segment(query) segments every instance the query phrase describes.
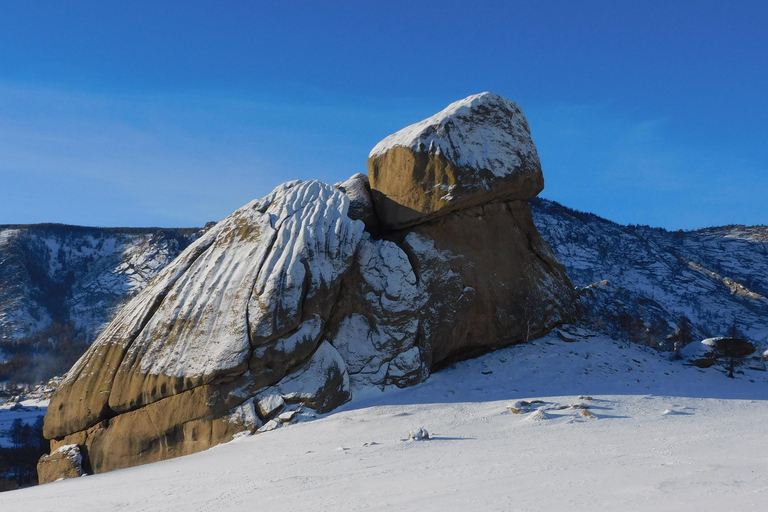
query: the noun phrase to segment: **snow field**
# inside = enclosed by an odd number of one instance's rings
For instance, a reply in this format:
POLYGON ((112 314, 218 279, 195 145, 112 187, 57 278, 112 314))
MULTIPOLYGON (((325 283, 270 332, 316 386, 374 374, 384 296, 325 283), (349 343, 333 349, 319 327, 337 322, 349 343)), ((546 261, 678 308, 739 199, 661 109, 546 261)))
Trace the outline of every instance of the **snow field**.
POLYGON ((552 335, 526 345, 512 347, 461 363, 431 376, 426 382, 410 388, 360 392, 337 412, 232 442, 192 456, 0 494, 0 511, 158 510, 202 511, 267 509, 314 510, 623 510, 764 510, 768 501, 768 460, 760 443, 768 415, 768 373, 744 369, 737 379, 728 379, 720 370, 689 367, 637 346, 621 348, 612 340, 596 337, 568 344, 552 335), (418 442, 407 441, 409 432, 425 427, 431 439, 418 442), (589 409, 566 407, 580 403, 589 409))

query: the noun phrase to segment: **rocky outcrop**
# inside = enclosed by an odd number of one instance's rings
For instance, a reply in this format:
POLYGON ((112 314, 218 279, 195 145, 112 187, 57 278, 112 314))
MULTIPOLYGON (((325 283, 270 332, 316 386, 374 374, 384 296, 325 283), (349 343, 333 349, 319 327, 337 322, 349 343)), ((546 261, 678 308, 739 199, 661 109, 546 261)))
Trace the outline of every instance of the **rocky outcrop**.
POLYGON ((573 289, 563 267, 557 260, 549 246, 540 238, 533 224, 529 205, 521 200, 486 204, 455 212, 410 229, 405 236, 403 246, 414 266, 423 295, 429 297, 420 313, 421 323, 422 353, 425 364, 434 369, 459 359, 464 359, 497 348, 534 339, 547 333, 555 325, 569 321, 575 313, 573 289))
POLYGON ((433 116, 390 135, 373 148, 369 156, 368 169, 376 210, 383 224, 395 230, 422 222, 453 211, 498 200, 527 200, 541 192, 544 184, 539 158, 531 137, 527 121, 518 105, 498 95, 486 92, 457 101, 433 116))
POLYGON ((44 455, 39 461, 37 466, 38 480, 40 484, 52 482, 60 479, 80 477, 84 474, 82 466, 82 456, 78 445, 71 444, 62 446, 55 450, 49 455, 44 455))
POLYGON ((451 361, 541 335, 573 314, 572 292, 566 274, 535 230, 526 199, 541 190, 541 171, 524 117, 517 106, 496 95, 482 94, 455 104, 436 116, 387 139, 372 152, 374 194, 363 174, 332 186, 315 181, 285 183, 264 198, 248 204, 208 230, 126 306, 67 375, 52 398, 44 426, 53 448, 73 444, 81 447, 90 471, 101 472, 191 453, 231 439, 236 433, 271 431, 306 407, 323 414, 346 402, 354 390, 370 386, 409 386, 451 361), (396 183, 405 175, 420 215, 400 218, 383 194, 387 183, 396 183), (425 153, 430 171, 397 167, 411 161, 389 156, 406 150, 419 155, 426 140, 434 151, 425 153), (447 193, 437 199, 429 194, 449 182, 447 193))
POLYGON ((349 380, 344 362, 331 344, 323 342, 322 334, 345 273, 353 261, 363 234, 363 223, 347 217, 349 201, 341 191, 316 181, 292 182, 281 185, 265 198, 248 204, 209 230, 127 305, 67 375, 52 398, 45 424, 45 435, 56 443, 85 445, 92 470, 99 472, 193 452, 230 439, 233 432, 258 428, 262 421, 249 401, 267 387, 276 386, 286 403, 303 403, 323 413, 341 404, 349 398, 349 380))
POLYGON ((536 230, 527 201, 543 189, 543 178, 538 157, 525 116, 516 104, 495 94, 482 93, 454 103, 439 113, 387 137, 371 151, 368 162, 373 201, 386 237, 402 246, 413 265, 422 295, 428 297, 420 313, 420 343, 423 363, 434 369, 458 359, 542 335, 554 326, 573 317, 575 296, 565 270, 536 230))

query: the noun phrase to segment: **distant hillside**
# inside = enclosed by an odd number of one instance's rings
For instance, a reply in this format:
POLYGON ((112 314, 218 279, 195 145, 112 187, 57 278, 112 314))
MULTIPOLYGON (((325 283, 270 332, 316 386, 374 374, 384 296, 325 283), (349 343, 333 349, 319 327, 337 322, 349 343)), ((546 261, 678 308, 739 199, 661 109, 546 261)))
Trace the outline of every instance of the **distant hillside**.
POLYGON ((615 338, 629 340, 671 350, 682 329, 684 338, 688 330, 690 338, 699 339, 717 335, 738 334, 765 346, 768 340, 768 226, 726 226, 690 231, 670 231, 646 226, 623 226, 588 213, 582 213, 545 199, 537 198, 531 201, 534 220, 543 238, 549 242, 564 265, 574 285, 580 287, 584 320, 615 338))
POLYGON ((17 378, 23 381, 44 379, 70 364, 98 334, 103 325, 110 320, 115 310, 134 294, 143 289, 156 273, 171 261, 196 238, 199 229, 117 228, 99 228, 50 224, 0 226, 0 362, 0 381, 17 378))

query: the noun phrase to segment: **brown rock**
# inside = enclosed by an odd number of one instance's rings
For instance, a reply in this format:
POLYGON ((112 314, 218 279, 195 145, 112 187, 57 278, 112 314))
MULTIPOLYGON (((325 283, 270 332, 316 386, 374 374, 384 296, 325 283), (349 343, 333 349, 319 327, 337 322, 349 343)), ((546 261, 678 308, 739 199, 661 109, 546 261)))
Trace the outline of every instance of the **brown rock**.
POLYGON ((435 369, 456 360, 470 357, 497 348, 539 337, 555 326, 571 320, 575 312, 575 293, 562 265, 557 261, 551 249, 541 238, 534 227, 528 202, 514 201, 484 205, 453 213, 398 234, 404 237, 403 248, 408 254, 425 295, 430 298, 421 310, 421 339, 422 357, 429 367, 435 369))
POLYGON ((83 475, 82 460, 79 446, 75 444, 64 445, 55 450, 49 455, 43 455, 38 462, 37 466, 38 478, 39 483, 43 484, 55 481, 61 479, 75 478, 83 475))
POLYGON ((325 321, 329 317, 343 277, 352 262, 363 233, 363 224, 347 216, 349 202, 342 192, 318 181, 284 183, 263 199, 253 201, 210 229, 125 307, 70 372, 54 394, 46 417, 45 434, 56 447, 74 442, 83 447, 86 465, 96 473, 196 452, 230 439, 233 434, 244 430, 255 431, 262 423, 253 400, 264 388, 275 385, 286 403, 300 403, 324 413, 349 399, 349 380, 344 362, 332 346, 321 339, 325 321))
POLYGON ((454 103, 436 115, 403 129, 380 142, 371 152, 368 161, 368 171, 372 196, 378 216, 383 225, 391 229, 401 229, 458 210, 493 201, 508 200, 527 200, 536 195, 543 189, 544 183, 539 160, 526 119, 517 104, 491 93, 482 93, 454 103))
POLYGON ((217 232, 215 227, 190 246, 136 297, 123 308, 84 355, 73 366, 52 396, 45 418, 44 435, 49 439, 61 437, 87 428, 112 415, 108 402, 115 374, 129 346, 161 304, 173 285, 192 264, 213 242, 217 232))

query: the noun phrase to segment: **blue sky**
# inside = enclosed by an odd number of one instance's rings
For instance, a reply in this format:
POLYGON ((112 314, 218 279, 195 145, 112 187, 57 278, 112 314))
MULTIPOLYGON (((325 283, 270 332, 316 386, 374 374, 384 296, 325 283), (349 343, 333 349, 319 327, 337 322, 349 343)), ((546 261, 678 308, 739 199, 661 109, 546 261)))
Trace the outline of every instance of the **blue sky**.
POLYGON ((109 226, 193 226, 220 219, 253 198, 260 197, 284 180, 317 178, 331 183, 365 170, 367 153, 381 138, 468 95, 489 89, 519 103, 527 115, 542 162, 546 184, 543 196, 617 221, 683 229, 730 223, 768 224, 768 126, 768 1, 589 2, 537 2, 243 2, 8 1, 0 3, 0 224, 47 222, 109 226))

